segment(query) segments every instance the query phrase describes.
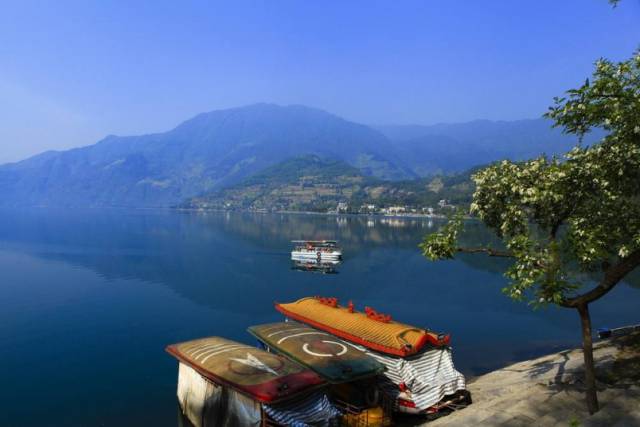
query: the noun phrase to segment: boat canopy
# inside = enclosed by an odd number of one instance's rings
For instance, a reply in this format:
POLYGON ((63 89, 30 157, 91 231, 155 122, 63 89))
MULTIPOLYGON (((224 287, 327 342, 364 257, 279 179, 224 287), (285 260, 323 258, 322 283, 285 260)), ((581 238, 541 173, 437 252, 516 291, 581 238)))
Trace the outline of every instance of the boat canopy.
POLYGON ((393 321, 390 316, 384 315, 368 307, 362 312, 355 311, 351 302, 347 307, 339 306, 336 298, 306 297, 292 303, 276 303, 275 308, 288 318, 301 322, 349 341, 379 352, 404 357, 417 353, 424 347, 428 345, 441 346, 448 345, 450 339, 448 335, 437 334, 424 329, 393 321))
POLYGON ((217 337, 210 337, 171 345, 166 348, 167 352, 174 356, 182 363, 192 368, 204 377, 215 383, 227 386, 243 393, 260 402, 267 403, 280 401, 326 383, 316 373, 282 356, 266 352, 254 347, 217 337))
POLYGON ((253 335, 271 349, 286 356, 316 372, 329 382, 334 384, 355 381, 382 373, 385 369, 384 365, 370 357, 352 344, 341 340, 327 333, 296 322, 291 321, 253 326, 247 329, 253 335))
POLYGON ((337 248, 338 241, 332 240, 292 240, 292 243, 294 243, 298 245, 306 245, 314 247, 335 248, 337 248))

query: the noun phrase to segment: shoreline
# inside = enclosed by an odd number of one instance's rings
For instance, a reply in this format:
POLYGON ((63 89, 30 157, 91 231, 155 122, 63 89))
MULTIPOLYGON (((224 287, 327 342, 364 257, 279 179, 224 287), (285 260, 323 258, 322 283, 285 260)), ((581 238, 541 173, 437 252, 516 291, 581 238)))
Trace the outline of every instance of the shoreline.
MULTIPOLYGON (((288 211, 284 210, 272 211, 242 210, 190 208, 170 206, 142 207, 116 206, 93 206, 71 207, 30 206, 28 207, 10 207, 0 208, 0 210, 31 210, 78 211, 82 210, 97 211, 141 211, 164 212, 205 213, 233 213, 268 214, 304 215, 313 216, 355 217, 389 219, 414 219, 437 220, 444 220, 448 219, 448 215, 436 214, 397 214, 391 215, 387 214, 319 212, 311 211, 288 211)), ((464 220, 475 220, 476 218, 464 214, 464 220)))
POLYGON ((571 349, 516 363, 473 378, 468 383, 468 389, 472 395, 473 403, 465 408, 429 422, 413 422, 406 420, 400 425, 437 427, 470 426, 487 427, 554 426, 627 427, 640 426, 640 333, 633 333, 625 336, 597 341, 594 345, 594 354, 600 411, 590 416, 587 411, 582 380, 584 373, 582 348, 571 349))
MULTIPOLYGON (((167 209, 185 212, 205 213, 209 212, 224 213, 234 212, 235 213, 268 214, 306 215, 313 216, 357 217, 374 218, 414 219, 446 220, 448 216, 440 214, 420 214, 416 213, 406 214, 395 214, 357 213, 316 212, 314 211, 293 211, 283 210, 271 211, 249 210, 212 209, 194 208, 175 207, 167 209)), ((465 214, 464 220, 468 220, 475 219, 465 214)))

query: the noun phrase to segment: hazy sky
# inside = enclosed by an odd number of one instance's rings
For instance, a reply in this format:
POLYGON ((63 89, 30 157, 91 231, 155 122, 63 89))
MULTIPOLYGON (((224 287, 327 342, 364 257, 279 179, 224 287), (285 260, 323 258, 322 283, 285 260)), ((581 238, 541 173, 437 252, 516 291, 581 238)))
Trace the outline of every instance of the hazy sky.
POLYGON ((312 105, 359 122, 384 124, 454 122, 482 118, 506 120, 541 116, 553 97, 583 81, 590 73, 593 61, 602 55, 617 60, 629 57, 640 44, 640 0, 623 0, 617 9, 611 9, 606 0, 402 1, 296 0, 203 2, 119 1, 24 1, 0 2, 0 163, 17 160, 42 151, 92 144, 107 134, 124 135, 163 131, 200 112, 259 102, 312 105))

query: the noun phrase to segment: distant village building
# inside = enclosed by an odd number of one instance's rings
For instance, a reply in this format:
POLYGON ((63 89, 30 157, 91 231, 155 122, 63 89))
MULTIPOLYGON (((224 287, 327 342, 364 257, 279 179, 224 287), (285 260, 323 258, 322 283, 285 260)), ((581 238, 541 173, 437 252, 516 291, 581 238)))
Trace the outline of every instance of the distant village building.
POLYGON ((388 215, 389 214, 397 214, 406 212, 406 207, 402 206, 391 206, 387 208, 388 215))
POLYGON ((339 213, 342 212, 347 212, 348 210, 348 204, 345 202, 339 202, 337 205, 336 211, 339 213))
POLYGON ((360 212, 365 213, 374 213, 376 210, 376 205, 374 204, 362 204, 360 208, 360 212))
POLYGON ((455 206, 450 204, 448 200, 442 199, 438 202, 438 206, 442 209, 449 208, 454 208, 455 206))

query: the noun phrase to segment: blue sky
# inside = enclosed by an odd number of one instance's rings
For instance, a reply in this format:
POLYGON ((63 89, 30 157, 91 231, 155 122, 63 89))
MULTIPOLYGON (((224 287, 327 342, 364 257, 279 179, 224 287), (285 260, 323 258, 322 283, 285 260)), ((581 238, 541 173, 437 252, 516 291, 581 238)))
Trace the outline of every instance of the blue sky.
POLYGON ((602 55, 616 60, 628 57, 640 44, 640 0, 624 0, 613 10, 605 0, 403 1, 308 1, 304 0, 168 2, 123 1, 91 1, 0 2, 0 163, 17 160, 42 151, 92 144, 107 134, 127 135, 163 131, 200 112, 259 102, 311 105, 359 122, 378 124, 456 122, 483 118, 508 120, 541 116, 553 98, 581 82, 590 74, 593 61, 602 55))

